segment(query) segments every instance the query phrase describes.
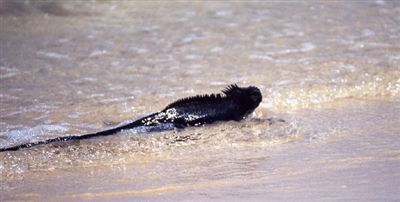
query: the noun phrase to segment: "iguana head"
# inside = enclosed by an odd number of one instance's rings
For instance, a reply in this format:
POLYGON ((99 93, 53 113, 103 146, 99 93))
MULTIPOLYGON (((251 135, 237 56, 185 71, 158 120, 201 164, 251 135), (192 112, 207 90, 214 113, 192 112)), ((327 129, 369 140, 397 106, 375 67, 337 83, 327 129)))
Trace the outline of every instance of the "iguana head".
POLYGON ((257 87, 252 86, 246 87, 239 87, 235 84, 228 86, 227 88, 222 91, 227 97, 231 97, 239 102, 238 112, 240 117, 244 118, 255 110, 258 106, 262 100, 262 95, 260 91, 257 87))

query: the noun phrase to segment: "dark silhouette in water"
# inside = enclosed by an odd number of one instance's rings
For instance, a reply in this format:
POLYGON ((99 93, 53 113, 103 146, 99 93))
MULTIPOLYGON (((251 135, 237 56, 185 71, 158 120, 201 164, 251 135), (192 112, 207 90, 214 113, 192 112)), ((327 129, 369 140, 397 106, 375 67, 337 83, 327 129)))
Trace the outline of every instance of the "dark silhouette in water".
POLYGON ((187 126, 198 126, 211 123, 218 121, 228 121, 232 120, 239 121, 245 118, 248 114, 252 113, 262 100, 262 94, 258 88, 251 86, 244 88, 239 87, 235 84, 233 84, 224 89, 222 94, 200 95, 192 97, 181 99, 169 105, 162 111, 152 114, 128 124, 111 129, 95 133, 78 136, 57 137, 57 138, 5 148, 0 149, 0 151, 13 151, 34 146, 55 142, 86 139, 94 137, 112 135, 121 131, 139 127, 143 127, 159 131, 174 128, 183 128, 187 126))

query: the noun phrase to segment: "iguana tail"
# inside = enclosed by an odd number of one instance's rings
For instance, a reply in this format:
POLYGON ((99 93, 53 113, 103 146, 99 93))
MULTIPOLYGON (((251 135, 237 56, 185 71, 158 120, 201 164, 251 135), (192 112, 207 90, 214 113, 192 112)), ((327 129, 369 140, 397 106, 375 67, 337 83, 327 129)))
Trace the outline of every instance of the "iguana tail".
POLYGON ((155 114, 152 114, 152 115, 145 117, 131 123, 111 129, 95 133, 87 134, 79 136, 73 136, 59 137, 31 143, 27 143, 10 147, 6 148, 0 148, 0 152, 9 151, 14 151, 39 145, 47 144, 55 142, 62 142, 74 140, 79 140, 92 138, 102 136, 106 136, 115 134, 123 130, 127 129, 131 129, 137 127, 143 126, 143 124, 142 120, 155 114))

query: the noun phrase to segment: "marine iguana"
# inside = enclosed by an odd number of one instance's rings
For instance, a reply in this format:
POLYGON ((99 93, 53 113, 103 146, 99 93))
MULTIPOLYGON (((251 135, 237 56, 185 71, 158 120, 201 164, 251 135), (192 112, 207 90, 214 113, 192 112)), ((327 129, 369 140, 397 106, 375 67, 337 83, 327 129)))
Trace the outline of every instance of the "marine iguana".
POLYGON ((149 115, 139 119, 131 123, 107 130, 79 136, 73 136, 59 137, 37 142, 23 144, 6 148, 1 148, 0 152, 5 151, 13 151, 34 146, 55 142, 86 139, 95 137, 112 135, 125 130, 141 127, 152 128, 160 131, 175 128, 183 128, 189 126, 199 126, 205 124, 209 124, 218 121, 231 121, 229 120, 239 121, 243 119, 248 115, 253 112, 262 100, 262 95, 259 89, 253 86, 245 87, 238 87, 235 83, 222 90, 222 94, 199 95, 192 97, 184 98, 170 104, 161 111, 149 115))

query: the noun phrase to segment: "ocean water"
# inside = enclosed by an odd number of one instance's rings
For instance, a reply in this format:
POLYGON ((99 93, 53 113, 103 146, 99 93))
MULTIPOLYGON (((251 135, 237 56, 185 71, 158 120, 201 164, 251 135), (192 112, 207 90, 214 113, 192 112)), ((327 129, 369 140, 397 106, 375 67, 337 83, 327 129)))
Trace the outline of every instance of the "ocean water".
POLYGON ((172 2, 100 1, 76 2, 0 0, 0 148, 62 136, 84 134, 112 127, 160 110, 177 99, 198 94, 218 93, 229 84, 236 83, 240 86, 258 86, 263 93, 263 101, 251 116, 241 122, 227 122, 175 131, 152 133, 129 131, 114 136, 40 146, 13 152, 0 152, 0 201, 67 201, 76 200, 119 201, 128 200, 241 201, 245 200, 262 201, 400 201, 400 73, 400 4, 396 1, 264 2, 172 2))

